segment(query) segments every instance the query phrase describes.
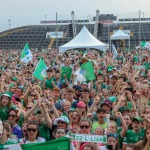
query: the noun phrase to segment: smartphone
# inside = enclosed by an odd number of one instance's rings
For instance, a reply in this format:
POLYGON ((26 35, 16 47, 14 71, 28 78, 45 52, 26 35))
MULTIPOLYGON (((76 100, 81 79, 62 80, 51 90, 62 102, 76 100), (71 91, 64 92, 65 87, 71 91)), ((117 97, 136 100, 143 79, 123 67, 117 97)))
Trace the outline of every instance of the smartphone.
POLYGON ((113 146, 111 145, 106 145, 106 149, 109 150, 113 150, 113 146))

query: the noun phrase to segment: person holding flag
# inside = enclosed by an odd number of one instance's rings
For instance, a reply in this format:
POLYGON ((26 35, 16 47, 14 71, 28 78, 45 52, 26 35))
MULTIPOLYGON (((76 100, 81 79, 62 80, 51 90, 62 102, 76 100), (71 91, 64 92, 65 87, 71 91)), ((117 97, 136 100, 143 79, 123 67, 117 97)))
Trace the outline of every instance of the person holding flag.
POLYGON ((72 68, 70 66, 71 63, 70 58, 66 58, 66 60, 64 62, 64 66, 62 66, 60 71, 61 75, 60 83, 59 84, 59 88, 61 88, 61 84, 63 80, 67 81, 66 80, 70 83, 71 82, 72 72, 72 68))
POLYGON ((47 72, 47 77, 43 79, 45 80, 42 82, 42 88, 45 89, 45 88, 52 89, 55 87, 56 87, 56 80, 53 76, 53 70, 54 69, 51 68, 47 69, 46 74, 47 72))
POLYGON ((32 60, 32 54, 29 48, 29 46, 27 42, 26 45, 25 45, 23 50, 21 54, 21 62, 27 63, 32 60))

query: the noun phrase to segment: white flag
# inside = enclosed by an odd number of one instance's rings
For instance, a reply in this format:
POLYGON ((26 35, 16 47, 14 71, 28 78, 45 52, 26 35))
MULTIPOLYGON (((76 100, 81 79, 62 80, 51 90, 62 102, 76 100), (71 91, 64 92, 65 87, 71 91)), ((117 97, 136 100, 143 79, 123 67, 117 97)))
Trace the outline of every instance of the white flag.
POLYGON ((118 55, 117 51, 114 45, 115 44, 112 44, 112 48, 113 58, 115 59, 118 55))

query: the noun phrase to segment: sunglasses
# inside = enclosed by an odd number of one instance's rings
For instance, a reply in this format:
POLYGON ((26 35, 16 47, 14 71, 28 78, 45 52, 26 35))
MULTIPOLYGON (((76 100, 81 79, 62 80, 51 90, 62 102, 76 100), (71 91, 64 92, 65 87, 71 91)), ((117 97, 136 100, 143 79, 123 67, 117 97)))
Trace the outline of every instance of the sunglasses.
POLYGON ((64 134, 66 133, 62 131, 58 131, 55 133, 60 134, 64 134))
POLYGON ((29 95, 32 97, 36 97, 36 95, 34 94, 29 95))
POLYGON ((9 117, 15 118, 17 116, 13 114, 8 114, 8 118, 9 117))
POLYGON ((110 133, 106 136, 108 137, 112 137, 117 138, 117 134, 114 134, 110 133))
POLYGON ((65 122, 58 121, 58 124, 65 124, 65 122))
POLYGON ((38 129, 29 128, 26 130, 29 132, 33 131, 34 132, 38 131, 36 130, 38 129))
POLYGON ((78 117, 80 115, 76 114, 72 114, 72 116, 74 116, 78 117))
POLYGON ((80 128, 82 129, 86 128, 84 129, 88 129, 90 127, 88 125, 84 125, 82 126, 81 124, 80 128))

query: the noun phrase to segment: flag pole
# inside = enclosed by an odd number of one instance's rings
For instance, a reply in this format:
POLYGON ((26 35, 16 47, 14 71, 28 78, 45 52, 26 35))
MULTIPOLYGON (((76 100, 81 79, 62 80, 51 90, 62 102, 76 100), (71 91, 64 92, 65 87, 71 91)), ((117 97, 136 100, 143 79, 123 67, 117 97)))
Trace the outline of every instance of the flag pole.
POLYGON ((58 38, 57 33, 58 35, 58 31, 57 18, 57 11, 56 14, 56 50, 58 46, 58 41, 57 36, 58 38))
POLYGON ((139 10, 139 45, 141 41, 141 10, 139 10))

